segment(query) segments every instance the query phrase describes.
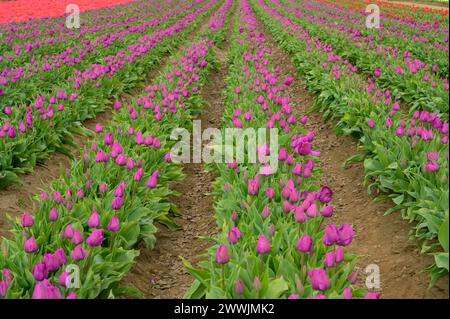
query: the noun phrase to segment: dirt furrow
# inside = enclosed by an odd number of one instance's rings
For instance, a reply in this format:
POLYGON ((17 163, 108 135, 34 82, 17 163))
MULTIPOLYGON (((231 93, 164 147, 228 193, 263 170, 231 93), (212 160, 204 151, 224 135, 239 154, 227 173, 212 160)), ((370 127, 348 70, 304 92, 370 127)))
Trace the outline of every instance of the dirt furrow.
MULTIPOLYGON (((212 173, 205 171, 203 164, 187 163, 182 167, 186 177, 183 181, 173 185, 173 189, 182 194, 172 200, 179 210, 180 216, 174 218, 181 227, 179 231, 171 231, 162 225, 158 226, 157 241, 155 247, 151 252, 142 245, 141 254, 137 259, 135 265, 131 271, 124 279, 123 284, 134 286, 142 292, 145 298, 182 298, 195 279, 186 271, 180 256, 195 264, 201 260, 201 254, 207 250, 212 244, 200 236, 216 236, 217 230, 213 206, 214 198, 208 194, 213 191, 212 184, 216 176, 212 173)), ((228 72, 227 65, 228 51, 230 44, 232 26, 230 25, 226 41, 222 43, 221 48, 213 47, 220 65, 218 70, 214 70, 208 77, 208 81, 202 90, 202 98, 206 102, 201 113, 196 120, 200 120, 202 132, 208 128, 219 128, 225 106, 221 93, 226 87, 225 79, 228 72)), ((233 22, 234 12, 229 19, 233 22)))
MULTIPOLYGON (((387 202, 372 203, 374 196, 369 195, 366 188, 363 184, 364 172, 361 164, 354 165, 348 169, 342 169, 342 163, 349 157, 357 153, 357 141, 351 137, 335 135, 334 123, 330 122, 323 123, 322 115, 316 112, 307 114, 314 101, 314 96, 302 85, 301 80, 297 78, 288 90, 292 99, 296 113, 300 116, 308 115, 309 120, 305 128, 315 131, 317 135, 313 144, 315 149, 321 151, 320 167, 323 171, 322 184, 331 187, 334 192, 335 215, 332 221, 337 224, 346 223, 352 224, 356 230, 357 235, 352 244, 346 249, 350 253, 360 255, 362 259, 358 262, 360 285, 365 283, 365 270, 368 265, 375 264, 379 266, 381 286, 377 291, 381 291, 383 298, 448 298, 448 283, 442 281, 435 287, 428 291, 429 275, 423 272, 424 268, 432 263, 432 257, 421 254, 416 244, 407 238, 412 225, 400 217, 398 212, 384 217, 385 211, 392 206, 387 202)), ((273 51, 273 61, 277 61, 281 68, 283 77, 297 75, 296 67, 289 55, 271 40, 268 32, 266 32, 273 51)))

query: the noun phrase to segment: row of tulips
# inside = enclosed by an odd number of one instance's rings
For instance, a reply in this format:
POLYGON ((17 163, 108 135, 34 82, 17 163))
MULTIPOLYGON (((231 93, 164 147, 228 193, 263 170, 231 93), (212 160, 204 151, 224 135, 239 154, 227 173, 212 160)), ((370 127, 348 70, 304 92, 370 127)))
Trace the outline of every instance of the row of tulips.
MULTIPOLYGON (((367 17, 367 13, 363 10, 356 12, 348 9, 340 5, 340 3, 329 3, 325 0, 320 2, 313 3, 309 1, 299 3, 292 0, 283 0, 282 2, 292 9, 292 13, 301 15, 305 14, 304 18, 309 19, 313 17, 319 18, 321 22, 328 24, 331 19, 337 22, 336 29, 344 31, 349 28, 354 30, 347 33, 350 37, 359 40, 362 38, 369 43, 395 48, 406 48, 415 57, 431 65, 438 64, 439 68, 448 71, 448 61, 444 61, 445 57, 448 53, 448 46, 446 39, 448 36, 447 21, 440 21, 437 15, 433 24, 412 24, 408 21, 396 19, 391 19, 385 16, 383 11, 380 12, 380 28, 367 28, 365 24, 367 17)), ((441 73, 445 76, 445 71, 441 73)))
POLYGON ((315 109, 324 112, 324 117, 338 120, 337 127, 339 133, 350 134, 360 139, 365 153, 349 159, 349 163, 355 160, 364 160, 367 182, 389 194, 396 206, 391 211, 400 210, 405 218, 416 221, 415 234, 422 242, 423 251, 435 254, 435 265, 431 267, 432 283, 448 273, 448 236, 445 230, 448 224, 448 123, 437 114, 426 111, 411 111, 407 114, 401 110, 400 102, 396 101, 389 89, 382 90, 372 78, 362 79, 356 72, 355 68, 351 63, 336 55, 334 59, 330 60, 327 53, 310 44, 317 42, 309 37, 292 21, 278 12, 262 0, 251 1, 259 16, 273 35, 274 39, 293 55, 299 71, 304 77, 305 82, 311 90, 317 93, 315 109))
POLYGON ((82 72, 76 70, 48 94, 42 95, 38 88, 34 89, 36 99, 26 106, 19 106, 15 108, 5 108, 6 118, 2 116, 0 143, 0 187, 18 181, 18 173, 29 172, 39 162, 46 158, 54 150, 70 154, 65 144, 71 142, 73 133, 85 133, 79 122, 93 117, 97 113, 107 108, 110 103, 110 99, 122 92, 130 90, 136 86, 144 78, 149 69, 153 68, 179 41, 188 35, 198 26, 198 22, 218 7, 218 0, 207 2, 203 0, 194 0, 181 8, 181 11, 188 10, 172 25, 162 24, 154 33, 145 34, 134 40, 135 44, 129 45, 114 54, 104 58, 101 64, 91 64, 82 72))
MULTIPOLYGON (((113 297, 123 294, 138 293, 134 289, 120 286, 120 280, 130 268, 139 252, 133 248, 143 239, 149 249, 153 247, 157 230, 154 224, 156 220, 172 228, 177 227, 168 215, 173 205, 167 199, 176 193, 169 188, 169 183, 183 178, 180 165, 172 163, 170 150, 175 142, 170 139, 173 126, 189 128, 193 114, 197 114, 203 104, 199 93, 215 63, 215 56, 211 48, 214 43, 204 34, 175 55, 154 83, 126 105, 116 100, 113 118, 108 126, 96 125, 94 138, 81 158, 74 161, 69 173, 54 182, 36 200, 35 211, 25 213, 14 222, 13 240, 3 239, 3 251, 0 255, 0 297, 45 299, 113 297)), ((222 25, 227 15, 213 15, 212 22, 222 25)))
MULTIPOLYGON (((382 17, 390 18, 407 22, 414 26, 432 25, 439 16, 441 21, 447 18, 449 11, 447 7, 437 8, 433 8, 417 5, 412 6, 405 3, 380 0, 342 0, 338 2, 340 5, 354 11, 361 12, 365 11, 366 6, 370 4, 375 4, 380 7, 381 11, 384 13, 382 17)), ((321 0, 330 3, 336 3, 332 0, 321 0)))
MULTIPOLYGON (((384 88, 389 88, 394 96, 414 108, 430 110, 438 112, 440 116, 448 119, 448 92, 449 88, 448 77, 448 24, 441 26, 438 30, 432 29, 435 35, 439 35, 438 42, 445 47, 446 51, 438 55, 429 49, 426 52, 430 64, 428 64, 410 52, 411 41, 389 45, 389 36, 378 36, 378 30, 374 31, 367 36, 362 34, 366 29, 364 16, 360 16, 358 24, 351 23, 349 27, 343 23, 347 18, 347 13, 342 11, 342 15, 336 14, 330 19, 327 12, 319 8, 311 12, 303 9, 297 10, 298 6, 289 1, 289 5, 282 4, 283 0, 268 0, 265 2, 270 4, 284 16, 288 17, 302 29, 309 33, 310 37, 315 39, 324 47, 331 48, 328 61, 332 60, 335 55, 347 60, 354 65, 358 73, 371 78, 384 88), (379 41, 370 41, 375 36, 379 41)), ((420 37, 427 38, 425 32, 420 37)))
MULTIPOLYGON (((66 17, 62 17, 43 20, 38 20, 24 24, 11 24, 0 26, 0 38, 1 40, 0 49, 2 53, 0 56, 0 68, 4 69, 7 65, 16 67, 31 61, 32 58, 44 58, 60 52, 74 39, 86 37, 91 38, 121 29, 127 24, 131 27, 138 25, 138 16, 141 14, 154 12, 165 7, 160 2, 137 2, 128 4, 124 6, 118 6, 91 12, 82 12, 80 15, 80 29, 67 29, 65 22, 66 17), (119 17, 125 17, 122 19, 116 19, 119 17)), ((171 5, 175 1, 169 1, 164 5, 171 5)))
MULTIPOLYGON (((26 95, 29 91, 22 86, 26 80, 33 80, 41 87, 43 82, 48 81, 48 73, 58 71, 53 77, 53 81, 65 79, 72 69, 83 69, 102 58, 114 53, 113 49, 118 50, 121 46, 120 42, 131 43, 144 33, 148 33, 147 29, 152 28, 152 32, 156 31, 154 27, 165 22, 171 17, 182 13, 187 9, 176 7, 184 3, 171 2, 157 7, 153 6, 146 10, 141 11, 133 16, 122 17, 122 13, 112 16, 107 29, 101 24, 79 30, 79 37, 75 38, 74 31, 66 28, 66 32, 54 35, 50 38, 35 39, 33 43, 28 42, 23 45, 14 42, 14 55, 7 52, 4 53, 3 60, 4 67, 1 73, 1 78, 3 93, 2 101, 7 102, 9 97, 14 91, 9 86, 20 86, 26 95), (67 39, 58 45, 55 39, 67 39), (141 20, 149 20, 142 24, 141 20), (52 46, 45 46, 46 42, 52 46), (111 26, 115 30, 110 30, 111 26)), ((21 104, 19 99, 15 104, 21 104)), ((44 85, 42 90, 46 91, 44 85)))
POLYGON ((333 215, 332 192, 330 188, 317 185, 318 173, 314 165, 320 153, 311 149, 315 135, 313 131, 307 132, 300 126, 308 121, 307 117, 299 119, 294 115, 286 89, 292 84, 294 77, 281 77, 279 67, 274 67, 270 47, 262 33, 258 33, 256 19, 248 1, 243 0, 235 24, 229 60, 229 75, 227 79, 226 102, 227 107, 223 117, 223 127, 252 128, 275 128, 279 130, 279 168, 276 172, 267 165, 266 156, 278 151, 267 144, 258 145, 258 163, 238 163, 218 164, 214 166, 219 176, 215 182, 216 210, 217 223, 221 232, 214 240, 215 244, 206 254, 206 261, 200 262, 197 269, 184 260, 187 268, 196 279, 186 296, 192 298, 341 298, 361 297, 378 298, 378 293, 365 294, 363 290, 354 288, 357 275, 354 271, 355 257, 343 251, 351 243, 355 233, 351 225, 345 224, 338 226, 325 221, 333 215))

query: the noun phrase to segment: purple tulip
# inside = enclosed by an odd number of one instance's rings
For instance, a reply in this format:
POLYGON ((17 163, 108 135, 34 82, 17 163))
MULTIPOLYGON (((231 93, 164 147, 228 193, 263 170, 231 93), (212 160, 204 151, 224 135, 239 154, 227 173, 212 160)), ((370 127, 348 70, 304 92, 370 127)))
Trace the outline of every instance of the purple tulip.
POLYGON ((271 244, 269 240, 263 235, 261 235, 258 240, 256 247, 256 249, 257 253, 261 254, 265 254, 269 253, 271 248, 271 244))
POLYGON ((39 248, 38 247, 36 240, 32 237, 28 239, 27 239, 24 244, 24 249, 26 253, 33 253, 37 252, 39 248))
POLYGON ((244 292, 245 288, 243 283, 240 279, 236 281, 235 289, 236 295, 240 296, 244 294, 244 292))
POLYGON ((152 175, 147 182, 147 188, 154 189, 156 188, 158 183, 159 172, 157 169, 152 175))
POLYGON ((325 291, 329 289, 330 287, 330 281, 328 277, 327 272, 323 269, 314 269, 308 272, 308 274, 311 281, 312 288, 315 290, 321 291, 325 291))
POLYGON ((50 283, 46 278, 44 281, 40 282, 37 283, 33 292, 33 294, 32 298, 35 299, 62 299, 61 294, 57 288, 51 284, 50 283))
POLYGON ((308 235, 303 235, 298 242, 297 247, 297 248, 299 252, 307 253, 311 253, 312 251, 313 242, 312 238, 308 235))
POLYGON ((46 264, 44 263, 39 263, 35 265, 33 269, 33 275, 34 279, 38 281, 42 281, 47 278, 48 278, 48 272, 46 268, 46 264))
POLYGON ((99 227, 100 223, 100 217, 97 211, 94 208, 94 210, 90 217, 88 221, 88 224, 89 228, 95 228, 99 227))
POLYGON ((230 244, 236 244, 239 240, 241 238, 241 234, 238 228, 237 227, 233 227, 230 231, 228 235, 228 239, 230 244))
POLYGON ((77 245, 81 244, 84 240, 84 237, 81 231, 77 229, 74 233, 72 238, 72 242, 76 245, 77 245))
POLYGON ((23 214, 21 219, 21 223, 23 227, 32 227, 34 224, 34 220, 33 216, 30 213, 26 212, 28 213, 23 214))
POLYGON ((119 231, 120 227, 119 222, 119 217, 118 219, 117 215, 114 215, 107 226, 107 229, 114 233, 119 231))
POLYGON ((329 205, 330 206, 326 206, 322 209, 321 214, 322 216, 327 218, 332 217, 333 213, 333 206, 329 205))
POLYGON ((352 227, 353 226, 351 226, 347 224, 343 224, 343 225, 339 227, 338 233, 338 237, 337 244, 341 246, 348 246, 352 241, 355 233, 352 227))
POLYGON ((88 237, 86 241, 87 245, 91 246, 92 247, 96 247, 101 245, 104 239, 104 230, 102 229, 95 229, 97 230, 93 230, 89 237, 88 237))
POLYGON ((365 297, 364 299, 380 299, 381 296, 380 293, 372 292, 368 292, 365 297))
POLYGON ((216 262, 221 265, 228 263, 230 260, 230 258, 227 246, 226 245, 222 245, 217 248, 216 257, 216 262))
POLYGON ((336 260, 335 253, 333 252, 329 252, 325 254, 325 259, 324 263, 325 267, 329 268, 335 266, 336 260))
POLYGON ((56 222, 58 219, 58 212, 56 208, 52 208, 49 214, 49 220, 53 222, 56 222))
POLYGON ((330 246, 338 242, 339 236, 338 230, 334 224, 328 224, 325 230, 325 234, 323 238, 323 241, 325 245, 330 246))
POLYGON ((5 281, 0 281, 0 297, 2 298, 6 296, 8 290, 8 286, 5 281))
POLYGON ((81 245, 77 245, 79 246, 76 246, 71 255, 71 258, 75 261, 77 262, 83 260, 85 257, 86 256, 86 252, 85 251, 81 245))
POLYGON ((320 202, 325 203, 325 204, 330 202, 332 199, 333 194, 332 190, 328 187, 327 186, 323 186, 320 191, 318 195, 318 198, 320 202))

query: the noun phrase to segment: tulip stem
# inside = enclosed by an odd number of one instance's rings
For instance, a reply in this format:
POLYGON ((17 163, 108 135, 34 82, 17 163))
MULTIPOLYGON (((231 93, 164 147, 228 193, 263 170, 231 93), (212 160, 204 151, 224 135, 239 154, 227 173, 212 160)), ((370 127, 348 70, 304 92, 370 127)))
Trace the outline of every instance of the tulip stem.
POLYGON ((31 274, 32 272, 33 274, 32 263, 32 258, 31 254, 28 254, 28 261, 31 274))
POLYGON ((222 288, 225 293, 225 275, 224 264, 222 264, 222 288))

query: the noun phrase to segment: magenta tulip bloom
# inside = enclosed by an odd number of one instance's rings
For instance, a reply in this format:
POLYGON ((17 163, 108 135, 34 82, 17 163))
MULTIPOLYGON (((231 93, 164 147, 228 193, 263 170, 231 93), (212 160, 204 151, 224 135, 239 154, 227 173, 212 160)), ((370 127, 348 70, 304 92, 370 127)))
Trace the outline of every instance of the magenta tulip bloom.
POLYGON ((92 247, 96 247, 101 245, 104 239, 104 230, 102 229, 97 229, 93 231, 92 232, 86 241, 87 245, 91 246, 92 247))
POLYGON ((6 268, 5 268, 2 273, 3 275, 3 279, 5 282, 7 286, 9 286, 11 285, 14 278, 14 276, 10 269, 6 268))
POLYGON ((381 296, 380 293, 372 292, 368 292, 365 297, 364 299, 380 299, 381 296))
POLYGON ((59 277, 59 285, 62 287, 67 287, 67 282, 70 275, 70 273, 66 271, 64 271, 64 273, 63 271, 59 277))
POLYGON ((303 235, 298 242, 297 247, 297 248, 299 252, 307 253, 311 253, 312 251, 313 242, 312 238, 308 235, 303 235))
POLYGON ((32 227, 34 224, 34 220, 33 216, 29 213, 24 213, 26 214, 23 214, 21 219, 21 223, 23 227, 32 227))
POLYGON ((335 225, 333 224, 328 224, 325 230, 325 234, 323 238, 323 241, 325 245, 330 246, 336 243, 338 243, 337 242, 339 238, 339 234, 337 229, 335 225))
POLYGON ((44 260, 43 260, 47 271, 50 272, 55 272, 60 268, 60 264, 58 258, 53 254, 46 253, 44 256, 44 260))
POLYGON ((85 251, 81 245, 77 245, 79 246, 76 246, 71 255, 71 258, 75 261, 80 261, 84 259, 86 255, 85 251))
POLYGON ((323 186, 320 191, 317 198, 318 198, 320 202, 325 203, 329 203, 332 199, 333 194, 332 190, 328 187, 327 186, 323 186))
POLYGON ((299 296, 297 294, 293 294, 289 296, 288 299, 299 299, 299 296))
POLYGON ((52 208, 49 214, 49 220, 53 222, 56 222, 58 219, 58 212, 56 208, 52 208))
POLYGON ((351 226, 347 224, 343 224, 340 228, 339 226, 338 235, 338 239, 337 241, 338 245, 343 246, 347 246, 350 244, 351 244, 353 237, 355 233, 352 227, 353 226, 351 226))
POLYGON ((245 288, 243 282, 241 280, 237 280, 235 287, 236 296, 237 295, 239 296, 243 295, 245 288))
POLYGON ((324 217, 332 217, 334 208, 330 205, 331 206, 327 206, 322 209, 321 214, 324 217))
POLYGON ((90 217, 88 221, 88 226, 91 228, 95 228, 99 227, 100 223, 100 217, 97 211, 95 210, 94 210, 90 217))
POLYGON ((48 278, 48 271, 47 271, 45 263, 39 263, 35 265, 33 269, 33 276, 36 281, 42 281, 47 278, 48 278))
POLYGON ((77 295, 76 294, 72 292, 73 293, 69 293, 66 298, 67 299, 78 299, 77 295))
POLYGON ((216 257, 216 262, 221 265, 228 263, 230 260, 230 258, 227 246, 226 245, 222 245, 217 248, 216 257))
POLYGON ((336 248, 335 253, 335 259, 336 263, 341 263, 344 259, 344 255, 343 248, 340 246, 336 248))
POLYGON ((27 239, 25 243, 24 244, 24 249, 26 253, 33 253, 37 252, 39 248, 38 247, 36 240, 32 237, 28 239, 27 239))
POLYGON ((273 188, 267 188, 266 191, 266 195, 269 199, 273 199, 275 196, 275 192, 273 188))
POLYGON ((266 206, 263 208, 262 215, 263 219, 267 219, 270 215, 270 210, 268 206, 266 206))
POLYGON ((375 121, 373 119, 369 119, 368 122, 368 124, 369 128, 373 129, 375 126, 375 121))
POLYGON ((241 238, 241 234, 238 228, 237 227, 233 227, 230 231, 228 235, 228 239, 230 244, 236 244, 239 240, 241 238))
POLYGON ((325 254, 325 259, 324 263, 325 267, 329 268, 334 266, 336 262, 336 260, 334 252, 329 252, 325 254))
POLYGON ((351 288, 348 287, 344 289, 344 299, 352 299, 352 293, 351 288))
POLYGON ((312 288, 315 290, 321 291, 325 291, 329 289, 330 287, 330 281, 326 272, 324 269, 314 269, 308 272, 308 274, 311 281, 312 288))
POLYGON ((5 297, 7 293, 8 289, 8 286, 5 281, 1 281, 0 284, 0 298, 5 297))
POLYGON ((157 187, 158 182, 159 172, 157 171, 156 170, 148 180, 147 183, 147 188, 154 189, 157 187))
POLYGON ((430 162, 425 165, 425 170, 432 173, 437 172, 439 169, 440 168, 438 164, 434 162, 430 162))
POLYGON ((80 244, 84 241, 84 237, 82 233, 78 229, 76 230, 75 231, 73 235, 72 240, 72 241, 75 245, 79 245, 80 244))
POLYGON ((114 215, 107 226, 107 229, 114 233, 119 231, 120 227, 119 218, 118 219, 117 215, 114 215))
POLYGON ((256 248, 257 253, 261 254, 265 254, 269 253, 271 248, 271 244, 269 240, 263 235, 262 234, 259 238, 256 248))
POLYGON ((32 298, 35 299, 61 299, 61 294, 57 288, 51 284, 50 283, 46 278, 44 281, 40 282, 37 283, 34 290, 32 298))

